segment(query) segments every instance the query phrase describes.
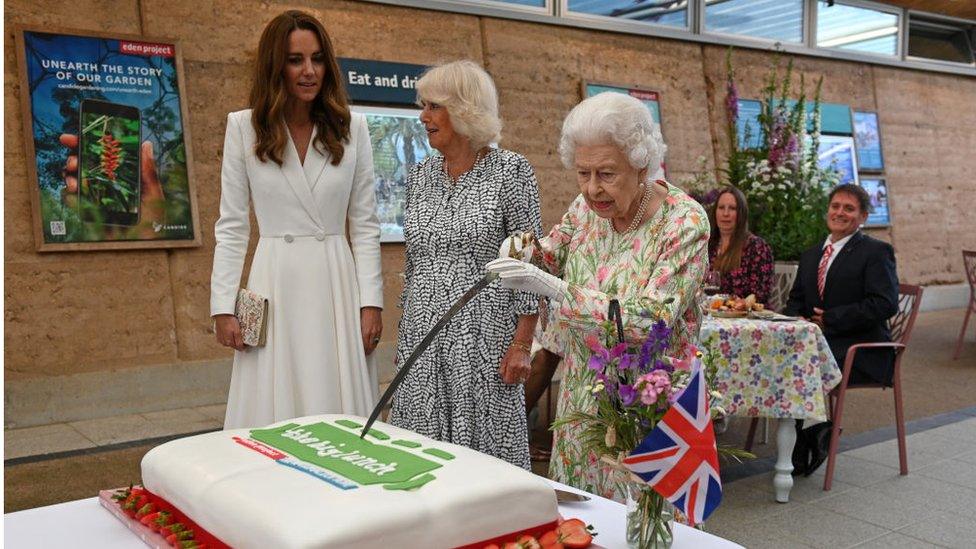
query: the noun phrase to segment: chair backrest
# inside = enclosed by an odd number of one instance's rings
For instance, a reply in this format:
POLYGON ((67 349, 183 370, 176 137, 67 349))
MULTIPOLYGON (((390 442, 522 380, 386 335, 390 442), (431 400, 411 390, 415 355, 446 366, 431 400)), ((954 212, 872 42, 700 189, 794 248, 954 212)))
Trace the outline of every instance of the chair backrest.
POLYGON ((769 297, 766 304, 767 308, 777 312, 781 311, 786 305, 791 290, 798 271, 798 265, 794 264, 784 264, 776 263, 774 266, 774 273, 773 282, 769 297))
POLYGON ((976 295, 976 251, 970 250, 963 250, 964 269, 966 273, 971 290, 976 295))
POLYGON ((892 341, 898 342, 907 345, 920 307, 923 290, 922 286, 903 284, 899 284, 898 310, 895 315, 890 318, 888 323, 891 334, 892 341))

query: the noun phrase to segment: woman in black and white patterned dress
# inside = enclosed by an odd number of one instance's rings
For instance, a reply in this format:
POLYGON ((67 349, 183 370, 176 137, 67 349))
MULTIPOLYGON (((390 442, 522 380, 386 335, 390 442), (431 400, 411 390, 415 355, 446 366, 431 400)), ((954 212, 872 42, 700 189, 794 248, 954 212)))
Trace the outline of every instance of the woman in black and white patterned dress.
MULTIPOLYGON (((509 234, 521 231, 541 232, 538 190, 533 170, 525 158, 514 152, 488 147, 500 137, 496 89, 489 75, 472 61, 458 61, 432 68, 417 82, 418 96, 424 109, 421 116, 431 145, 441 153, 413 167, 408 176, 405 228, 406 252, 405 285, 401 300, 403 312, 399 327, 396 364, 402 364, 446 310, 485 274, 484 265, 498 255, 499 246, 509 234)), ((394 396, 390 423, 442 441, 463 445, 525 468, 530 466, 523 385, 530 371, 529 352, 538 311, 538 298, 532 294, 504 289, 495 282, 465 306, 439 334, 412 369, 394 396)))

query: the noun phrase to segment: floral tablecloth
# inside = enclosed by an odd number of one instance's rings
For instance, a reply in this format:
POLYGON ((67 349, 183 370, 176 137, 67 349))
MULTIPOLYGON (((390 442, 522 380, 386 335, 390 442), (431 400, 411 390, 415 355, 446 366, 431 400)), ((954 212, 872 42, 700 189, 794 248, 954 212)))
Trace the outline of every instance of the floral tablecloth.
POLYGON ((699 339, 703 351, 710 351, 718 367, 717 387, 725 396, 724 407, 730 415, 756 417, 793 418, 826 420, 825 394, 840 382, 841 372, 819 327, 807 321, 776 322, 747 319, 728 319, 706 316, 702 325, 699 339))

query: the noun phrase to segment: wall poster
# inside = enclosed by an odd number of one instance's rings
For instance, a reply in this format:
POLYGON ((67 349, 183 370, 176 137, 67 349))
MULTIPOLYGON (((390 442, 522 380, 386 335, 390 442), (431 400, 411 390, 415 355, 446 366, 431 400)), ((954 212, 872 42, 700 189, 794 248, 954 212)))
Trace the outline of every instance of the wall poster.
MULTIPOLYGON (((661 121, 660 103, 659 101, 660 97, 658 92, 637 87, 621 86, 599 83, 583 82, 583 97, 586 98, 605 92, 609 92, 620 93, 634 97, 642 101, 651 113, 653 119, 661 128, 662 137, 664 133, 663 125, 661 121)), ((666 177, 666 163, 662 162, 660 171, 651 177, 658 179, 666 177)))
POLYGON ((880 172, 884 170, 884 166, 882 152, 878 118, 878 113, 854 111, 853 116, 854 134, 859 168, 863 171, 880 172))
POLYGON ((187 247, 200 245, 180 52, 177 43, 145 37, 20 28, 16 32, 26 144, 34 220, 35 241, 38 251, 187 247))
POLYGON ((426 130, 419 119, 420 109, 379 107, 352 105, 351 111, 365 114, 372 144, 377 213, 381 228, 380 242, 404 242, 404 213, 406 202, 406 177, 413 165, 422 161, 433 152, 428 142, 426 130))
POLYGON ((818 155, 818 164, 823 168, 833 168, 838 172, 839 178, 838 184, 858 183, 858 175, 853 137, 846 135, 830 135, 824 134, 820 136, 818 155))
POLYGON ((869 197, 870 207, 869 216, 864 226, 871 227, 881 227, 890 226, 890 219, 888 201, 888 193, 885 179, 872 177, 870 178, 861 178, 860 183, 861 187, 866 191, 869 197))

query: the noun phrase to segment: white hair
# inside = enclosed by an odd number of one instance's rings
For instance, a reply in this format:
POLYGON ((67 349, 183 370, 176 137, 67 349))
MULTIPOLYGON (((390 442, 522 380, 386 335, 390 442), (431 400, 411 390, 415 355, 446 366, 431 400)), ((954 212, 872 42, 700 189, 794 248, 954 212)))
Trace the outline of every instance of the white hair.
POLYGON ((435 66, 427 70, 416 83, 418 102, 435 102, 446 108, 455 131, 471 141, 472 148, 476 150, 500 140, 502 124, 498 112, 498 95, 492 79, 485 70, 470 60, 459 60, 435 66))
POLYGON ((658 125, 645 105, 636 98, 616 92, 604 92, 584 100, 571 110, 564 121, 559 146, 559 151, 564 167, 571 168, 575 165, 575 147, 582 145, 616 145, 632 165, 637 170, 647 169, 643 183, 657 175, 667 150, 658 125))

